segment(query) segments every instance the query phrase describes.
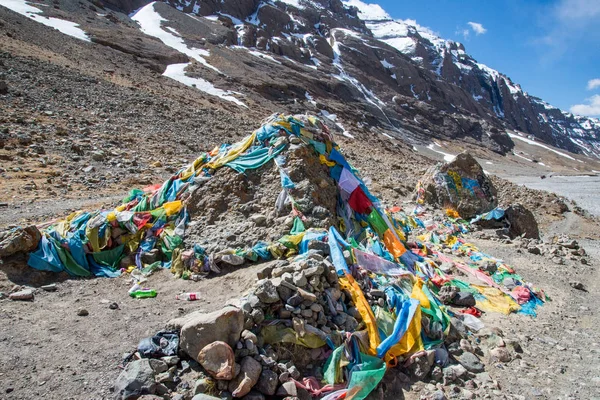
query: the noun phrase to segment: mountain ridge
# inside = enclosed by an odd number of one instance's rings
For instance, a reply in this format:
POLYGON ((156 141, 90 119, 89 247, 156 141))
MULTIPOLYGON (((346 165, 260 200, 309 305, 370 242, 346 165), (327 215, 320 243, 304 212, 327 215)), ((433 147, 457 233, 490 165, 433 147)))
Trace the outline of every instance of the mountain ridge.
MULTIPOLYGON (((351 137, 353 131, 374 132, 410 142, 437 139, 461 140, 486 147, 501 154, 512 151, 514 144, 509 134, 520 134, 583 155, 600 157, 600 120, 564 112, 529 94, 505 75, 477 61, 468 54, 461 43, 443 39, 430 30, 410 20, 394 20, 379 5, 368 5, 359 0, 282 0, 273 1, 251 0, 169 0, 165 2, 150 2, 146 0, 82 0, 78 6, 68 0, 56 0, 53 6, 38 10, 45 16, 64 18, 77 25, 92 43, 109 47, 133 56, 136 61, 153 71, 239 107, 249 107, 270 112, 282 110, 289 112, 309 111, 331 116, 334 127, 351 137), (153 21, 143 21, 141 10, 153 21)), ((0 5, 23 4, 25 0, 1 0, 0 5)))

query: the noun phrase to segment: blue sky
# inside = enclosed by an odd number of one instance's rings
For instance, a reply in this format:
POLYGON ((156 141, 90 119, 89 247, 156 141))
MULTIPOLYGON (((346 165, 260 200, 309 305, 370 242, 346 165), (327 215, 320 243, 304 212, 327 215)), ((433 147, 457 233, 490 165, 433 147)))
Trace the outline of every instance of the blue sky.
POLYGON ((428 27, 442 37, 464 43, 467 52, 479 61, 509 76, 515 83, 519 83, 525 91, 563 109, 590 116, 600 116, 600 0, 423 0, 419 1, 377 0, 362 0, 368 3, 378 3, 395 19, 415 19, 420 25, 428 27))

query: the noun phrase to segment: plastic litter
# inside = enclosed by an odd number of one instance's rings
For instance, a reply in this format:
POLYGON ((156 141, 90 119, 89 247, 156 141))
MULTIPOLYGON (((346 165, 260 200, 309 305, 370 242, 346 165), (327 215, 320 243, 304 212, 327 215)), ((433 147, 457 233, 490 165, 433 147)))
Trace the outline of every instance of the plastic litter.
POLYGON ((190 293, 184 293, 176 295, 176 299, 179 300, 184 300, 191 301, 200 300, 201 297, 199 292, 194 292, 190 293))
POLYGON ((142 339, 139 343, 137 349, 142 358, 158 358, 160 357, 177 355, 179 344, 179 333, 176 331, 160 331, 154 335, 154 336, 142 339))
POLYGON ((143 289, 141 288, 136 290, 129 293, 130 296, 134 298, 153 298, 157 296, 157 294, 156 290, 152 289, 143 289))

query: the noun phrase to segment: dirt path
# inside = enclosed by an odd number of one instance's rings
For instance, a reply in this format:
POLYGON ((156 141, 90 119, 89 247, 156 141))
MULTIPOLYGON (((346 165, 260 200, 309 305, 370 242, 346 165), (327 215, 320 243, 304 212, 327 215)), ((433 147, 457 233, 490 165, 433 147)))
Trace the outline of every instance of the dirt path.
MULTIPOLYGON (((153 299, 132 299, 126 294, 131 284, 126 277, 112 279, 68 280, 58 284, 57 292, 45 292, 39 289, 33 302, 14 302, 7 300, 0 301, 0 399, 98 399, 113 398, 110 389, 120 371, 117 367, 124 354, 134 349, 141 338, 153 335, 172 318, 200 309, 209 312, 222 307, 231 299, 237 299, 254 283, 258 266, 254 265, 223 275, 197 282, 175 279, 169 271, 160 271, 150 277, 147 286, 156 289, 160 295, 153 299), (174 298, 177 293, 199 291, 203 300, 195 302, 178 301, 174 298), (90 312, 88 316, 80 317, 76 313, 81 307, 90 312), (120 309, 113 310, 109 308, 109 303, 117 302, 120 309)), ((0 292, 13 286, 0 271, 0 292)))
POLYGON ((522 357, 504 365, 498 364, 489 371, 490 375, 499 382, 502 393, 511 395, 511 398, 530 399, 555 399, 559 398, 580 399, 600 398, 600 370, 598 366, 598 353, 600 349, 600 332, 597 328, 600 324, 600 298, 598 294, 600 277, 600 242, 586 239, 582 244, 591 256, 594 266, 569 263, 565 265, 556 265, 544 257, 527 253, 510 245, 503 245, 500 252, 497 244, 485 241, 475 241, 476 245, 483 251, 502 255, 505 261, 516 268, 518 273, 527 281, 535 282, 536 287, 543 288, 551 300, 538 310, 537 318, 514 314, 509 315, 489 314, 482 319, 487 326, 499 326, 508 337, 516 337, 523 349, 522 357), (587 291, 573 289, 569 283, 575 281, 584 283, 587 291))

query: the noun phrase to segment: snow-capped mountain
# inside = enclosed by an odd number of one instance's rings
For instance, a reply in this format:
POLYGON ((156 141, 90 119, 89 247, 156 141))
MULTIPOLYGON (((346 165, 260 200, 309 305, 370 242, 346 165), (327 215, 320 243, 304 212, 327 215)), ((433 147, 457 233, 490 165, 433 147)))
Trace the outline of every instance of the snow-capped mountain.
POLYGON ((241 110, 302 112, 308 110, 324 115, 347 136, 358 130, 411 140, 429 140, 433 138, 461 139, 504 154, 515 146, 506 131, 520 131, 547 143, 578 153, 600 156, 600 121, 566 113, 525 92, 507 76, 477 61, 467 53, 463 44, 441 38, 432 31, 411 20, 393 20, 380 6, 355 0, 171 0, 152 2, 148 0, 47 0, 49 7, 36 8, 21 0, 0 0, 1 4, 28 18, 70 28, 63 31, 69 36, 77 28, 76 40, 91 41, 93 46, 107 46, 130 55, 134 61, 148 68, 148 73, 157 73, 200 91, 210 99, 241 110))
POLYGON ((492 110, 497 118, 505 122, 512 128, 529 133, 543 140, 578 153, 577 147, 586 154, 600 154, 600 119, 578 116, 562 111, 523 91, 520 85, 515 83, 507 76, 477 61, 466 52, 463 44, 440 38, 436 33, 412 20, 395 20, 378 5, 365 3, 359 0, 347 0, 343 4, 357 8, 359 18, 363 20, 375 38, 397 49, 423 68, 434 72, 446 81, 461 87, 470 93, 474 100, 492 110))

